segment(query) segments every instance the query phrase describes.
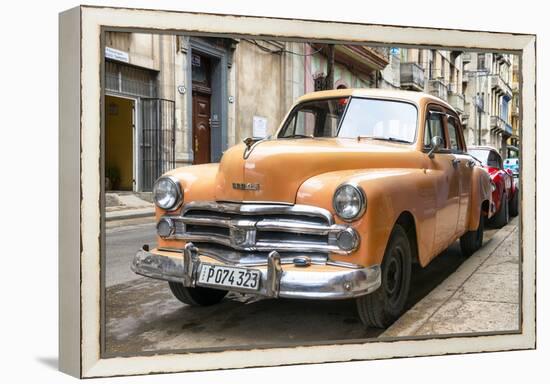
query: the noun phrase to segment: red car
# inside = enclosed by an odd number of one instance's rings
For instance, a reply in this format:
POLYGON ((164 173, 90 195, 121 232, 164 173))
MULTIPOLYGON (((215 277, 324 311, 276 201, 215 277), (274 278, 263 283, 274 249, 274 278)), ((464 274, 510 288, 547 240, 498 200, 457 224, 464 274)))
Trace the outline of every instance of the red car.
POLYGON ((504 169, 502 157, 496 149, 488 146, 469 146, 468 153, 481 163, 491 176, 492 184, 492 199, 493 209, 495 213, 491 219, 493 225, 500 228, 508 223, 510 215, 514 217, 518 215, 518 190, 517 186, 514 182, 512 171, 508 169, 504 169))

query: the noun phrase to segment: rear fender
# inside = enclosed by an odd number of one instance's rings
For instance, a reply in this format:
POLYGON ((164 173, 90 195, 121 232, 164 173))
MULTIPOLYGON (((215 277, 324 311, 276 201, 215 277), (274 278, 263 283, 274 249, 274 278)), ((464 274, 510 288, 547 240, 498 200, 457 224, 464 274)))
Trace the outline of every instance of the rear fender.
MULTIPOLYGON (((473 170, 472 175, 472 181, 471 185, 468 222, 467 227, 468 231, 473 231, 478 229, 482 206, 485 201, 491 203, 491 179, 488 173, 483 168, 475 166, 473 170)), ((487 211, 485 215, 490 214, 487 211)))

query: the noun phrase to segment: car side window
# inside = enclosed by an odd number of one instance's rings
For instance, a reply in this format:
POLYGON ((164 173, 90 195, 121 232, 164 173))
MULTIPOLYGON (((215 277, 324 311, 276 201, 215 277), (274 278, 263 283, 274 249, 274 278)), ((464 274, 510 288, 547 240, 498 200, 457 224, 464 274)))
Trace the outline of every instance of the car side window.
POLYGON ((433 111, 429 111, 428 117, 426 120, 424 139, 424 148, 431 148, 431 141, 433 137, 438 136, 442 138, 444 143, 443 147, 447 149, 446 138, 444 132, 443 124, 442 120, 443 114, 433 111))
POLYGON ((502 164, 500 156, 494 151, 490 151, 487 162, 487 166, 497 168, 502 168, 502 164))
POLYGON ((448 131, 450 144, 450 149, 454 152, 462 152, 462 148, 460 140, 460 133, 458 124, 455 118, 450 115, 447 120, 448 131))

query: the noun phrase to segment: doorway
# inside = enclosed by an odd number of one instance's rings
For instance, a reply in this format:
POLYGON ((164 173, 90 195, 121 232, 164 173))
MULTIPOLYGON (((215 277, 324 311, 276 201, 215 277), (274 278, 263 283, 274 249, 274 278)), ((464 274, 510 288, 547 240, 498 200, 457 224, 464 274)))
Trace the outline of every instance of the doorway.
POLYGON ((119 190, 132 191, 134 186, 134 174, 133 169, 134 149, 134 100, 130 99, 112 96, 105 96, 105 151, 106 149, 105 164, 106 190, 119 190))
POLYGON ((211 71, 212 65, 210 58, 205 55, 197 53, 193 53, 191 57, 192 59, 192 142, 194 157, 193 164, 201 164, 212 162, 211 149, 211 117, 212 75, 211 71))
POLYGON ((193 92, 193 138, 194 164, 202 164, 211 162, 211 140, 210 117, 210 95, 207 95, 193 92))

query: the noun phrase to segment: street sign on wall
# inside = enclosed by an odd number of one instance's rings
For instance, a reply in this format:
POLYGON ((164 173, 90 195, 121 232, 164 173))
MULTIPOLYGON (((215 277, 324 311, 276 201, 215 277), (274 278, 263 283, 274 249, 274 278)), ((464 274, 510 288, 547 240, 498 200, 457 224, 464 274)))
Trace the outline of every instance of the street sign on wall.
POLYGON ((129 62, 129 56, 128 52, 126 52, 116 49, 109 47, 105 47, 105 57, 109 59, 110 59, 127 63, 129 62))

